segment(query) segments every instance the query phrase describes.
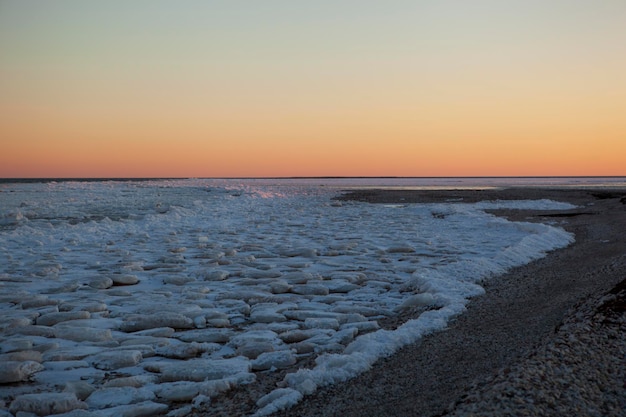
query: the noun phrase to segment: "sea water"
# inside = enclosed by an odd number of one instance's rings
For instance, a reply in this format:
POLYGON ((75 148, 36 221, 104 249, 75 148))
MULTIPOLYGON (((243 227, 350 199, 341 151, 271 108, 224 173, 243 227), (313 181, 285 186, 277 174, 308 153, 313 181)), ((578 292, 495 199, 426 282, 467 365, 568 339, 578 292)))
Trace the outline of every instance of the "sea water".
MULTIPOLYGON (((372 204, 335 200, 342 189, 372 186, 404 188, 484 188, 504 185, 496 179, 296 179, 288 180, 256 179, 240 180, 190 179, 182 180, 114 181, 6 182, 0 186, 0 351, 0 361, 16 361, 11 352, 42 351, 28 384, 0 388, 5 401, 20 393, 63 390, 66 383, 86 380, 104 396, 113 371, 120 378, 135 378, 144 391, 135 398, 157 404, 176 400, 181 384, 192 400, 195 395, 215 396, 229 387, 251 383, 263 373, 290 368, 282 386, 258 402, 260 416, 294 403, 320 386, 340 382, 368 369, 372 363, 429 333, 444 328, 451 317, 462 314, 469 299, 484 292, 481 284, 513 267, 522 265, 573 242, 573 235, 552 225, 508 221, 484 211, 498 208, 567 210, 574 206, 556 201, 495 201, 470 204, 455 202, 432 204, 372 204)), ((110 397, 107 401, 86 401, 91 410, 127 406, 110 397)), ((534 180, 536 185, 553 185, 550 181, 534 180)), ((580 186, 580 179, 572 179, 568 184, 580 186)))

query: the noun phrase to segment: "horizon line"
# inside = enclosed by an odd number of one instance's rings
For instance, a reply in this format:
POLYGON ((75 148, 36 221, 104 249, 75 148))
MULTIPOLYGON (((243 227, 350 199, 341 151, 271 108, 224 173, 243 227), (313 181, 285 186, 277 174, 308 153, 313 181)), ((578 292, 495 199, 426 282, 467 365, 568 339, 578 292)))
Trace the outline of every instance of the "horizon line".
POLYGON ((251 176, 217 177, 198 177, 192 176, 170 177, 4 177, 0 178, 0 182, 42 182, 65 181, 145 181, 172 180, 200 179, 229 180, 274 179, 451 179, 455 178, 462 179, 488 179, 511 178, 526 179, 549 178, 626 178, 626 175, 526 175, 514 176, 516 175, 474 176, 470 175, 466 176, 366 176, 331 176, 261 176, 255 177, 251 176))

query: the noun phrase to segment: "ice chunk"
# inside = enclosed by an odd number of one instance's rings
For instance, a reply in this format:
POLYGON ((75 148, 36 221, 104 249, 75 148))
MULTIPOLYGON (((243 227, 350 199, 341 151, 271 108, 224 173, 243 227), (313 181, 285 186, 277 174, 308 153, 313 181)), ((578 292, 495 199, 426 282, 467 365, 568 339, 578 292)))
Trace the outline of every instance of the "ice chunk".
POLYGON ((136 376, 122 377, 109 380, 102 387, 133 387, 138 388, 145 385, 149 384, 153 384, 158 382, 158 378, 154 375, 138 375, 136 376))
POLYGON ((163 279, 163 282, 166 284, 181 286, 194 281, 196 280, 192 277, 188 276, 168 276, 163 279))
POLYGON ((305 319, 304 327, 308 329, 312 329, 316 328, 323 329, 331 329, 335 330, 339 329, 339 323, 337 319, 333 318, 312 318, 310 317, 305 319))
POLYGON ((33 321, 30 317, 18 317, 10 319, 8 317, 4 318, 9 322, 7 324, 3 323, 4 324, 0 324, 0 330, 16 328, 17 327, 22 327, 31 325, 33 321))
POLYGON ((20 412, 32 413, 41 416, 45 416, 55 414, 67 413, 73 410, 88 408, 87 404, 81 401, 72 393, 62 392, 64 393, 48 393, 26 394, 20 395, 11 403, 9 411, 15 415, 20 412))
POLYGON ((330 291, 328 287, 324 285, 316 284, 305 284, 301 285, 295 285, 291 288, 291 292, 301 295, 328 295, 330 291))
POLYGON ((114 286, 118 286, 133 285, 137 284, 139 282, 139 278, 135 275, 131 275, 127 274, 125 275, 112 275, 111 278, 114 286))
POLYGON ((28 381, 35 373, 43 370, 45 368, 40 363, 33 361, 4 361, 0 363, 0 384, 2 384, 28 381))
POLYGON ((152 328, 169 327, 176 329, 190 329, 194 327, 193 320, 179 313, 163 312, 164 313, 145 315, 139 314, 128 317, 120 326, 120 330, 126 332, 135 332, 140 330, 144 330, 152 328))
POLYGON ((54 328, 46 326, 30 325, 26 325, 28 326, 15 327, 6 332, 6 334, 11 335, 15 334, 33 336, 37 336, 50 338, 54 337, 54 328))
POLYGON ((149 417, 166 413, 168 410, 168 405, 158 403, 151 401, 146 401, 140 403, 124 405, 99 410, 98 417, 117 417, 121 416, 128 417, 149 417))
POLYGON ((220 328, 227 328, 231 326, 231 322, 229 318, 214 318, 212 319, 205 319, 206 325, 207 327, 220 328))
POLYGON ((352 322, 343 324, 340 328, 343 329, 353 328, 358 330, 359 333, 365 333, 373 331, 378 330, 380 327, 377 321, 364 321, 362 322, 352 322))
POLYGON ((120 344, 123 347, 130 347, 146 345, 155 348, 161 346, 166 346, 170 344, 173 340, 168 337, 139 336, 130 336, 132 337, 119 338, 120 344))
POLYGON ((268 329, 280 334, 281 333, 288 331, 300 329, 300 324, 296 322, 290 321, 286 321, 288 322, 274 323, 269 323, 267 326, 268 329))
MULTIPOLYGON (((378 307, 358 305, 342 305, 333 309, 334 311, 349 314, 358 314, 362 316, 368 317, 383 316, 389 316, 393 315, 393 312, 382 307, 378 307)), ((342 322, 341 318, 338 319, 342 322)))
POLYGON ((159 372, 161 382, 187 381, 194 381, 199 382, 207 380, 211 380, 220 379, 240 373, 247 373, 250 369, 250 361, 246 358, 237 357, 226 359, 192 359, 182 362, 177 362, 155 363, 145 367, 147 370, 159 372))
POLYGON ((235 292, 222 293, 219 298, 222 299, 228 299, 242 301, 246 303, 252 303, 251 300, 262 300, 271 299, 272 293, 265 290, 270 288, 263 286, 259 286, 259 289, 254 289, 248 290, 242 288, 235 292))
POLYGON ((42 362, 42 353, 38 351, 34 350, 27 350, 25 351, 18 351, 5 354, 0 354, 0 363, 7 361, 29 361, 42 362))
POLYGON ((161 337, 166 338, 172 337, 175 333, 174 329, 170 327, 157 327, 159 328, 154 328, 133 332, 132 335, 143 336, 161 337))
POLYGON ((107 277, 94 277, 89 280, 88 285, 93 288, 96 289, 107 289, 112 287, 113 286, 113 282, 111 278, 107 277))
POLYGON ((28 218, 24 216, 20 210, 15 211, 17 212, 12 212, 4 214, 0 217, 0 226, 12 226, 17 224, 21 222, 28 221, 28 218))
POLYGON ((352 271, 348 272, 344 271, 336 272, 331 274, 332 281, 340 280, 342 281, 346 281, 350 283, 359 285, 363 282, 367 280, 367 276, 361 272, 352 271))
POLYGON ((52 326, 58 323, 73 320, 84 319, 88 319, 92 316, 89 312, 85 311, 76 311, 72 312, 63 312, 51 313, 45 314, 37 318, 36 323, 37 325, 46 326, 52 326))
POLYGON ((314 248, 301 247, 295 248, 284 247, 277 250, 278 254, 285 257, 303 257, 312 258, 318 256, 318 251, 314 248))
POLYGON ((0 352, 5 353, 19 351, 28 350, 32 350, 33 344, 31 340, 19 338, 14 338, 16 339, 11 339, 0 342, 0 352))
POLYGON ((279 278, 282 274, 280 271, 271 269, 269 270, 249 269, 244 272, 242 276, 256 279, 271 278, 279 278))
POLYGON ((361 288, 359 285, 343 280, 333 280, 325 284, 329 290, 330 293, 348 293, 351 291, 361 288))
POLYGON ((229 274, 229 272, 220 270, 215 270, 217 271, 208 271, 205 273, 201 274, 201 278, 205 280, 206 281, 222 281, 228 278, 229 274))
MULTIPOLYGON (((189 401, 198 396, 207 396, 212 397, 230 389, 233 385, 246 383, 246 379, 228 378, 201 382, 180 381, 168 383, 162 383, 154 387, 155 393, 158 398, 169 401, 189 401)), ((247 374, 253 376, 252 374, 247 374)))
POLYGON ((208 408, 211 402, 211 398, 208 396, 201 394, 194 398, 194 399, 192 403, 192 406, 197 409, 208 408))
POLYGON ((90 358, 90 361, 95 368, 105 370, 113 370, 136 365, 143 359, 141 351, 135 350, 122 350, 118 351, 109 351, 100 353, 90 358))
POLYGON ((412 246, 404 244, 400 244, 389 247, 386 251, 388 253, 412 253, 416 252, 414 248, 412 246))
POLYGON ((145 388, 123 387, 114 387, 112 388, 103 388, 94 391, 85 401, 91 409, 100 409, 123 405, 132 404, 140 402, 149 401, 155 399, 155 395, 152 391, 145 388))
POLYGON ((74 393, 78 399, 83 400, 90 396, 92 392, 96 389, 93 385, 85 381, 70 381, 65 384, 64 392, 74 393))
POLYGON ((200 393, 201 386, 199 382, 181 381, 165 383, 158 384, 154 388, 154 392, 158 398, 163 400, 180 402, 185 401, 185 402, 190 401, 200 393))
POLYGON ((346 345, 352 342, 356 336, 360 332, 355 328, 346 328, 336 332, 331 336, 330 341, 332 343, 337 343, 342 345, 346 345))
POLYGON ((286 293, 290 291, 292 287, 289 283, 281 279, 280 279, 272 281, 269 285, 270 285, 270 289, 273 294, 282 294, 286 293))
POLYGON ((121 289, 109 289, 106 294, 109 296, 118 297, 131 297, 133 294, 129 291, 121 289))
POLYGON ((282 343, 278 337, 277 333, 270 330, 253 330, 238 335, 231 338, 230 342, 233 346, 237 347, 252 343, 264 343, 262 342, 279 345, 282 343))
POLYGON ((291 284, 306 284, 310 280, 315 278, 313 274, 308 272, 300 271, 296 271, 285 274, 280 278, 291 284))
POLYGON ((156 347, 151 345, 145 344, 136 344, 138 345, 120 346, 111 348, 116 351, 119 350, 137 350, 141 352, 143 358, 147 358, 156 356, 156 347))
POLYGON ((52 287, 47 289, 43 291, 42 292, 46 294, 57 294, 70 293, 74 292, 81 287, 80 283, 76 281, 71 281, 73 282, 67 282, 57 287, 52 287))
POLYGON ((332 333, 331 331, 322 329, 308 329, 306 330, 294 330, 283 332, 278 336, 286 343, 296 343, 304 341, 318 335, 322 334, 329 337, 332 333))
POLYGON ((314 310, 287 310, 282 313, 288 318, 294 320, 304 321, 308 318, 333 318, 339 320, 343 314, 339 313, 326 311, 314 310))
POLYGON ((267 342, 252 342, 239 346, 236 350, 236 355, 244 356, 250 359, 256 359, 261 353, 271 352, 275 350, 274 344, 267 342))
POLYGON ((41 307, 59 304, 59 300, 51 299, 46 296, 40 295, 29 297, 21 301, 21 305, 22 309, 28 309, 41 307))
POLYGON ((435 299, 432 294, 428 293, 422 293, 411 296, 404 301, 403 301, 401 305, 397 307, 397 311, 412 309, 410 308, 419 307, 431 306, 437 304, 435 299))
POLYGON ((206 319, 204 316, 197 316, 193 318, 194 327, 198 329, 202 329, 206 328, 207 324, 206 319))
POLYGON ((110 329, 103 329, 83 327, 60 327, 54 329, 54 334, 56 338, 80 342, 100 342, 110 340, 112 339, 112 335, 110 329))
POLYGON ((280 308, 278 303, 261 303, 254 305, 251 309, 250 320, 257 323, 264 323, 283 322, 287 320, 285 316, 276 310, 280 308))
POLYGON ((369 320, 363 315, 358 313, 345 313, 338 317, 338 320, 340 324, 352 323, 357 322, 365 322, 369 320))
POLYGON ((260 408, 253 416, 258 417, 267 416, 281 410, 286 409, 298 403, 303 397, 302 393, 296 390, 289 388, 279 388, 262 397, 257 401, 256 405, 260 408))
POLYGON ((155 353, 160 356, 177 359, 188 359, 197 357, 204 353, 218 351, 221 347, 221 345, 213 343, 202 343, 193 342, 189 343, 183 343, 176 345, 160 346, 155 348, 155 353))
POLYGON ((281 350, 283 351, 268 352, 262 353, 254 360, 253 360, 251 365, 253 370, 266 370, 274 368, 279 369, 283 369, 295 364, 297 359, 291 350, 281 350))
POLYGON ((46 370, 53 371, 65 371, 74 369, 85 368, 89 367, 89 365, 86 361, 80 360, 73 361, 55 361, 45 362, 44 366, 45 366, 46 370))
POLYGON ((64 348, 52 348, 43 353, 43 361, 62 361, 79 360, 83 359, 88 356, 97 354, 101 352, 103 348, 92 346, 82 345, 80 346, 64 348))
POLYGON ((98 312, 102 312, 107 311, 107 306, 105 303, 95 302, 65 302, 59 305, 59 310, 63 312, 76 311, 84 311, 92 313, 98 312))
POLYGON ((226 343, 236 334, 232 329, 204 329, 202 330, 190 330, 176 333, 173 337, 185 342, 194 342, 221 343, 226 343))

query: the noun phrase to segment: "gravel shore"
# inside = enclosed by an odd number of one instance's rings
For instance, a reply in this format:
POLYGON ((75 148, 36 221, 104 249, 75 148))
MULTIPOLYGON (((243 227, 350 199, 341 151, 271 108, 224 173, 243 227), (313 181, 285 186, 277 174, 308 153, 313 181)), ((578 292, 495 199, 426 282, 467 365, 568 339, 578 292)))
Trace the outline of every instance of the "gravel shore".
POLYGON ((377 362, 370 371, 341 385, 321 389, 280 416, 403 416, 530 415, 625 416, 626 408, 626 338, 624 319, 624 281, 626 274, 626 190, 513 188, 512 189, 425 191, 390 190, 368 190, 349 193, 343 198, 376 203, 394 203, 528 199, 546 198, 576 204, 580 208, 561 212, 499 211, 494 213, 514 220, 546 222, 560 226, 576 235, 576 243, 486 283, 486 294, 473 300, 465 313, 452 322, 447 330, 426 337, 419 344, 406 347, 391 357, 377 362))
POLYGON ((471 388, 470 393, 459 402, 448 416, 549 416, 623 416, 626 412, 625 377, 626 335, 626 279, 607 294, 591 298, 576 305, 566 316, 556 335, 527 358, 510 368, 501 369, 489 384, 482 386, 476 385, 471 388))

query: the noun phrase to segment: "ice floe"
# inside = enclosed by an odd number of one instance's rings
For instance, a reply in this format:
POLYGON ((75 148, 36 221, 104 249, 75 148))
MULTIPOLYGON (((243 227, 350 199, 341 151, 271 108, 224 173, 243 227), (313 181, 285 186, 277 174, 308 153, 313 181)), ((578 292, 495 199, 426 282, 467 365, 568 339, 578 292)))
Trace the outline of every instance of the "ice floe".
POLYGON ((569 244, 574 238, 562 229, 543 224, 510 222, 484 212, 496 208, 568 209, 572 206, 549 201, 382 205, 331 201, 337 190, 210 180, 15 184, 11 192, 0 194, 0 370, 0 398, 10 413, 89 415, 184 415, 205 407, 227 390, 254 382, 268 373, 287 372, 279 387, 256 399, 256 415, 267 415, 292 405, 321 386, 343 381, 368 369, 377 359, 444 327, 451 318, 463 312, 470 297, 483 293, 482 281, 569 244), (420 315, 403 323, 396 320, 406 311, 420 315))
POLYGON ((88 405, 76 398, 75 394, 71 393, 62 392, 60 393, 46 393, 28 394, 20 395, 12 401, 9 410, 10 412, 16 415, 20 412, 25 412, 32 413, 39 416, 44 416, 69 412, 79 409, 87 409, 88 405))
POLYGON ((44 369, 44 367, 39 362, 26 359, 24 360, 3 360, 0 363, 0 383, 4 384, 29 381, 34 374, 44 369))

